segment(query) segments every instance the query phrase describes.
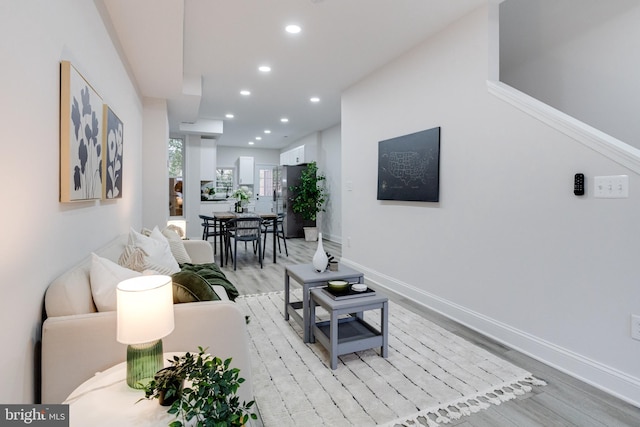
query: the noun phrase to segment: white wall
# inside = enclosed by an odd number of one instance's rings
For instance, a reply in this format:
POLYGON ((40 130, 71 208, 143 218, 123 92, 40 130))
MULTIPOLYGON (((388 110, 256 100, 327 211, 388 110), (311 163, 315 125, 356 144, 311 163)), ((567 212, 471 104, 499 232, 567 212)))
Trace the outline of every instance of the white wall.
POLYGON ((628 170, 487 93, 487 9, 481 8, 346 91, 342 100, 342 193, 351 195, 342 199, 343 261, 364 271, 367 278, 397 291, 632 402, 640 405, 640 342, 630 339, 630 314, 640 312, 640 268, 638 264, 640 233, 640 177, 628 170), (440 203, 376 201, 377 141, 441 125, 440 203), (594 199, 590 188, 584 198, 572 195, 573 174, 582 171, 589 180, 595 175, 629 174, 630 198, 616 200, 594 199), (348 194, 343 186, 350 182, 354 190, 348 194))
POLYGON ((213 139, 208 139, 200 138, 200 151, 199 155, 200 159, 200 181, 216 181, 217 149, 217 141, 213 139))
POLYGON ((185 172, 183 186, 184 191, 183 214, 186 221, 186 235, 190 238, 201 238, 202 234, 201 220, 197 217, 200 215, 200 182, 202 179, 202 164, 201 157, 203 153, 209 156, 211 155, 211 147, 207 147, 203 150, 202 138, 198 135, 187 135, 184 140, 185 142, 185 160, 184 164, 185 172))
POLYGON ((0 365, 0 402, 8 404, 35 402, 34 376, 35 350, 39 336, 44 292, 49 283, 66 269, 88 256, 89 252, 127 231, 131 224, 139 228, 141 221, 141 176, 142 104, 116 53, 93 2, 78 0, 8 0, 0 2, 0 56, 4 59, 0 89, 0 108, 3 136, 0 142, 4 155, 0 156, 0 179, 4 184, 3 206, 1 217, 4 226, 0 292, 0 319, 3 356, 0 365), (123 200, 105 202, 59 203, 59 102, 60 78, 59 64, 61 60, 70 60, 80 71, 124 123, 123 200))
POLYGON ((166 224, 169 217, 168 168, 160 166, 168 164, 168 148, 169 130, 166 100, 144 98, 144 113, 143 152, 141 168, 142 172, 142 182, 144 190, 142 195, 143 205, 143 226, 150 229, 157 225, 161 229, 166 224))
POLYGON ((320 142, 318 146, 318 166, 320 171, 326 175, 326 187, 328 194, 325 211, 320 213, 319 218, 320 227, 323 234, 323 238, 340 243, 342 242, 342 183, 341 166, 342 162, 341 155, 341 126, 338 125, 320 132, 320 142))
POLYGON ((551 2, 533 2, 526 0, 507 0, 500 5, 501 70, 500 80, 574 117, 635 147, 640 149, 640 122, 637 118, 637 113, 640 109, 640 80, 637 75, 640 68, 640 48, 638 44, 640 37, 640 3, 636 0, 619 0, 611 2, 585 2, 581 0, 562 0, 551 2))
POLYGON ((254 164, 270 164, 279 165, 279 150, 254 148, 242 148, 217 145, 217 167, 235 167, 235 163, 240 156, 245 156, 254 157, 254 164))

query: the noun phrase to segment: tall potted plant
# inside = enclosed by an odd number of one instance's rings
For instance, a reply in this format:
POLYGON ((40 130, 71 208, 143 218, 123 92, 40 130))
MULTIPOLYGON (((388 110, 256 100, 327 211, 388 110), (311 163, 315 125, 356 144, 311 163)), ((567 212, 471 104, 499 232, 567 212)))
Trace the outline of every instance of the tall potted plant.
POLYGON ((309 241, 313 241, 317 240, 318 231, 316 222, 319 211, 325 211, 324 206, 327 196, 327 192, 325 187, 326 175, 319 173, 316 162, 310 162, 301 172, 300 183, 289 188, 292 194, 291 201, 291 206, 294 213, 300 213, 303 220, 303 226, 305 234, 305 240, 309 241))

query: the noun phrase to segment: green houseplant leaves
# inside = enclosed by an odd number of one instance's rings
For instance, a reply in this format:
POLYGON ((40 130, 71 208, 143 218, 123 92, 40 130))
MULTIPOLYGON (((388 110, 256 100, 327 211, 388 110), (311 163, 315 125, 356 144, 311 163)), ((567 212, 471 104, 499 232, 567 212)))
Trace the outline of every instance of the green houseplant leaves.
POLYGON ((182 357, 174 356, 170 366, 160 371, 154 380, 145 387, 145 399, 159 398, 166 388, 166 398, 173 396, 180 396, 170 406, 168 413, 175 415, 177 419, 169 424, 170 427, 183 427, 194 419, 197 427, 232 427, 245 425, 249 419, 257 419, 256 413, 249 413, 255 402, 240 402, 237 392, 239 387, 245 380, 239 376, 240 369, 230 367, 231 358, 224 360, 206 353, 205 349, 199 347, 199 353, 187 353, 182 357), (188 384, 180 391, 176 383, 181 384, 184 380, 188 384))
POLYGON ((304 221, 315 221, 317 217, 318 212, 324 211, 324 205, 327 196, 327 192, 324 184, 326 181, 326 175, 318 173, 317 162, 310 162, 305 169, 302 170, 301 175, 300 184, 289 188, 292 193, 291 202, 292 209, 294 213, 300 213, 304 221))

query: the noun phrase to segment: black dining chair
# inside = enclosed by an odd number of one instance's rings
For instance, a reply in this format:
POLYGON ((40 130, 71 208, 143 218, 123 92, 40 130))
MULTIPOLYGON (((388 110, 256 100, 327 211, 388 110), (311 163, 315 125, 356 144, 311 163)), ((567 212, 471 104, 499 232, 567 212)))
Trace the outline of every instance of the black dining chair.
POLYGON ((216 243, 218 236, 221 240, 223 237, 222 227, 218 228, 216 222, 215 218, 209 216, 203 215, 198 215, 202 222, 201 224, 203 228, 202 240, 208 240, 210 236, 214 238, 213 246, 214 250, 214 256, 217 252, 217 245, 216 243))
POLYGON ((263 254, 261 241, 262 235, 262 224, 263 220, 259 217, 251 216, 239 217, 231 219, 227 222, 226 231, 227 246, 226 244, 227 260, 230 251, 233 261, 235 271, 237 267, 237 261, 238 255, 237 250, 238 242, 244 242, 246 251, 248 241, 252 242, 253 250, 257 254, 261 268, 263 267, 263 254), (231 240, 233 240, 233 250, 231 244, 231 240))
POLYGON ((280 240, 282 240, 284 244, 286 257, 288 257, 288 252, 286 240, 283 227, 284 213, 278 213, 276 219, 264 220, 262 232, 264 234, 263 251, 263 255, 266 251, 266 242, 268 236, 273 236, 273 227, 276 226, 276 235, 279 253, 281 253, 281 247, 280 240))

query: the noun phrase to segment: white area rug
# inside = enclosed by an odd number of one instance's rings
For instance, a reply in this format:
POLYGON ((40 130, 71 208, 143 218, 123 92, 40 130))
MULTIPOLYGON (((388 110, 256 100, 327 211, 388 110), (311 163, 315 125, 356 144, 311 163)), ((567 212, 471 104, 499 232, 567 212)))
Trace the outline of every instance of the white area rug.
MULTIPOLYGON (((301 328, 293 321, 284 321, 284 292, 262 295, 242 296, 235 301, 250 318, 248 328, 251 342, 254 394, 265 427, 303 426, 333 426, 420 425, 437 426, 511 399, 530 391, 532 385, 545 385, 529 373, 497 357, 394 303, 389 302, 389 357, 385 359, 379 356, 379 348, 341 356, 336 370, 330 370, 328 354, 319 343, 303 344, 301 328)), ((379 311, 365 312, 365 319, 377 328, 380 318, 379 311)))

